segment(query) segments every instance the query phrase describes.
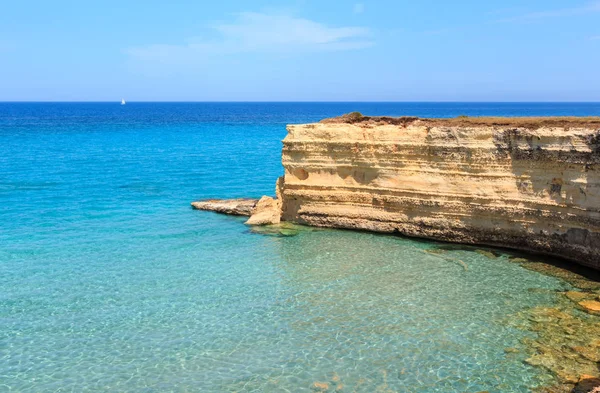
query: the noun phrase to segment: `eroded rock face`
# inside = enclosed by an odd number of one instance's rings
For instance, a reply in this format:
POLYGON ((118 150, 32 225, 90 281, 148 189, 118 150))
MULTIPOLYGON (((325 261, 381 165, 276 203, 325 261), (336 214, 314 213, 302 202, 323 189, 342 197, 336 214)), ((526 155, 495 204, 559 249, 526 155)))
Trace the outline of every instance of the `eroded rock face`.
POLYGON ((281 195, 283 220, 317 226, 359 229, 400 234, 461 243, 484 244, 528 250, 562 257, 600 269, 600 125, 597 121, 581 122, 566 119, 561 121, 477 122, 409 119, 397 122, 371 118, 363 122, 330 121, 313 124, 289 126, 282 157, 285 173, 281 195))
POLYGON ((246 216, 250 216, 258 201, 257 199, 229 199, 225 200, 221 199, 210 199, 206 200, 193 202, 191 204, 194 209, 212 211, 225 214, 246 216))

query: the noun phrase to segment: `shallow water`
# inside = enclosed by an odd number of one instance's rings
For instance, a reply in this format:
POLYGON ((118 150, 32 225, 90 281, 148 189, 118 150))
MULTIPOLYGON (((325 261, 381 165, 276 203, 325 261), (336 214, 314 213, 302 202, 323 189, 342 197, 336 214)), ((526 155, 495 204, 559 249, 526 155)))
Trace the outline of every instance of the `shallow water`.
POLYGON ((189 202, 198 198, 272 195, 275 179, 281 173, 280 150, 286 123, 311 121, 357 109, 370 114, 438 116, 465 114, 600 114, 600 105, 438 104, 127 104, 0 104, 0 390, 41 392, 58 391, 310 391, 326 384, 331 391, 343 385, 343 391, 476 392, 483 391, 521 392, 552 380, 550 373, 522 362, 529 355, 520 340, 534 334, 515 327, 523 309, 556 304, 558 290, 571 288, 566 282, 521 268, 501 254, 497 259, 468 249, 451 249, 436 243, 347 231, 300 229, 293 237, 251 233, 241 219, 190 210, 189 202))

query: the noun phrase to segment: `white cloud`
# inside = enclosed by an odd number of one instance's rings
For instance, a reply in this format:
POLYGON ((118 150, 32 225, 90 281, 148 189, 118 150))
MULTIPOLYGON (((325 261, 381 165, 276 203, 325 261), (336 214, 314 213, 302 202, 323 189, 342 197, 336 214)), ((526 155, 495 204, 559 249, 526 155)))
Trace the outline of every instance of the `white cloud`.
POLYGON ((356 3, 353 8, 353 12, 356 14, 360 14, 364 12, 365 11, 365 7, 363 3, 356 3))
POLYGON ((333 27, 307 19, 287 15, 255 12, 238 13, 232 22, 215 24, 209 27, 206 35, 198 38, 190 39, 184 44, 154 44, 126 49, 125 53, 135 58, 168 62, 195 59, 214 54, 228 54, 253 52, 268 53, 282 53, 348 50, 364 48, 373 45, 372 36, 369 29, 362 27, 333 27))

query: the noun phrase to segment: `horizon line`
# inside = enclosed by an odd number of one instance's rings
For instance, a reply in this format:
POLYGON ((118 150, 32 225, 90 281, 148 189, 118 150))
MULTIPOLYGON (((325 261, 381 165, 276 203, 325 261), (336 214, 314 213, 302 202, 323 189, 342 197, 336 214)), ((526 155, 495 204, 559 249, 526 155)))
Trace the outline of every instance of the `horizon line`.
MULTIPOLYGON (((325 104, 329 103, 336 104, 348 103, 349 104, 358 103, 362 104, 371 103, 458 103, 471 103, 475 104, 480 103, 512 103, 516 104, 525 103, 545 103, 550 104, 554 103, 561 104, 600 104, 600 101, 537 101, 532 100, 522 101, 512 101, 508 100, 496 101, 461 101, 445 100, 437 101, 433 100, 415 101, 402 100, 398 101, 362 101, 358 100, 354 101, 312 101, 308 100, 292 101, 258 101, 227 101, 223 100, 207 101, 185 101, 169 100, 165 101, 147 100, 135 100, 126 102, 128 103, 246 103, 266 103, 275 104, 280 103, 284 104, 297 103, 320 103, 325 104)), ((69 101, 37 100, 18 100, 12 101, 4 100, 0 100, 0 104, 15 103, 70 103, 74 104, 97 103, 113 103, 118 104, 122 101, 116 100, 88 100, 69 101)))

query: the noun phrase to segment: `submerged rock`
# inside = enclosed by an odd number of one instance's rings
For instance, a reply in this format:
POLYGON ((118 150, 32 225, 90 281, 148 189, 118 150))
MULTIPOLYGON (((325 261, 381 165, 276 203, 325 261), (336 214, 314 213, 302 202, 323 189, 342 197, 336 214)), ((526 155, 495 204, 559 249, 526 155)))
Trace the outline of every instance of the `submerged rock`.
POLYGON ((329 384, 325 382, 314 382, 311 388, 313 391, 318 392, 326 392, 328 389, 329 391, 329 384))
POLYGON ((599 290, 600 288, 600 282, 587 280, 574 280, 570 283, 578 288, 585 290, 599 290))
POLYGON ((579 267, 565 264, 555 260, 550 261, 540 258, 530 259, 522 257, 509 257, 508 260, 517 263, 527 269, 563 280, 575 287, 581 290, 586 291, 600 290, 600 273, 585 267, 579 267))
POLYGON ((559 384, 552 386, 539 388, 534 390, 535 393, 572 393, 575 386, 574 384, 559 384))
POLYGON ((538 391, 542 392, 555 392, 570 391, 566 387, 576 385, 582 380, 581 376, 585 374, 591 378, 600 378, 599 359, 600 361, 600 321, 598 317, 582 313, 578 310, 575 302, 562 298, 558 307, 539 307, 526 311, 525 316, 529 321, 528 329, 537 333, 537 337, 524 339, 523 343, 527 346, 531 355, 524 361, 531 365, 548 369, 557 376, 560 384, 553 387, 548 387, 538 391))
POLYGON ((587 346, 578 346, 572 347, 573 350, 578 353, 585 358, 592 361, 593 362, 600 362, 600 347, 596 346, 594 346, 592 342, 591 345, 587 346))
POLYGON ((579 302, 588 299, 590 295, 588 293, 575 291, 567 291, 569 292, 565 292, 565 296, 569 299, 574 302, 579 302))
POLYGON ((528 259, 521 257, 510 256, 508 259, 510 261, 516 263, 525 263, 530 262, 528 259))
POLYGON ((281 222, 281 223, 272 225, 254 226, 250 227, 250 232, 256 234, 275 237, 289 237, 298 235, 301 231, 311 231, 316 229, 308 227, 286 222, 281 222))
POLYGON ((493 259, 495 259, 499 256, 497 254, 489 250, 480 249, 476 249, 475 252, 488 258, 493 259))
POLYGON ((579 302, 579 305, 583 307, 587 312, 600 315, 600 303, 599 301, 591 300, 587 300, 579 302))

